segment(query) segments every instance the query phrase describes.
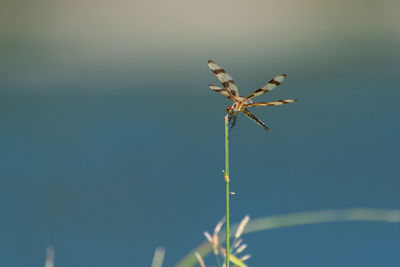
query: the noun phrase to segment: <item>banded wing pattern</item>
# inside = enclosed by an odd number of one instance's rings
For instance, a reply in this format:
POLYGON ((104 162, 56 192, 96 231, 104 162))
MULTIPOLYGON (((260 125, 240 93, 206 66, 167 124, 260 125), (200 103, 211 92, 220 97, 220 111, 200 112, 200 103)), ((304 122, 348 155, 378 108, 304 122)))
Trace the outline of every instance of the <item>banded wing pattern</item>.
POLYGON ((297 99, 283 99, 285 100, 280 100, 267 102, 255 103, 246 104, 246 107, 266 106, 274 106, 286 104, 291 103, 293 103, 297 101, 297 99))
POLYGON ((208 63, 209 67, 219 80, 222 83, 223 87, 218 86, 210 84, 209 88, 219 93, 233 101, 233 104, 227 107, 226 110, 229 117, 229 121, 231 124, 231 128, 235 125, 238 114, 242 112, 248 117, 256 123, 267 131, 271 131, 262 121, 257 118, 247 109, 248 107, 267 106, 274 106, 286 104, 296 102, 298 99, 286 99, 274 101, 266 102, 253 103, 251 99, 258 96, 268 92, 274 89, 282 83, 287 76, 286 74, 282 74, 275 77, 267 83, 262 87, 258 89, 251 94, 245 98, 240 96, 236 85, 231 76, 223 69, 213 61, 209 59, 208 63))
POLYGON ((222 84, 228 91, 228 93, 232 95, 234 97, 239 96, 238 88, 237 87, 231 76, 222 68, 213 61, 209 59, 208 64, 208 65, 211 70, 216 76, 222 84))
POLYGON ((276 76, 262 87, 258 89, 248 96, 247 95, 246 99, 250 99, 258 96, 268 92, 274 89, 280 85, 287 76, 286 74, 281 74, 277 76, 276 76))
POLYGON ((245 108, 243 111, 245 115, 246 115, 256 123, 258 124, 266 130, 269 131, 271 130, 260 120, 253 115, 250 111, 245 108))
POLYGON ((231 95, 227 90, 227 89, 219 87, 220 86, 216 86, 211 84, 210 83, 209 88, 217 92, 234 101, 235 100, 231 99, 231 95))

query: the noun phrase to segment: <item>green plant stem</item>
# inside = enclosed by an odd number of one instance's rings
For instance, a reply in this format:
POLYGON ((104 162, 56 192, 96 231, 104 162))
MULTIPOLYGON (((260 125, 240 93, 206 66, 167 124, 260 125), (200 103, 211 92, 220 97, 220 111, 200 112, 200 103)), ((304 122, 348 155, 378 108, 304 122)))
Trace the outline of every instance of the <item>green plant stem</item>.
POLYGON ((230 198, 229 184, 230 180, 229 175, 229 130, 228 115, 226 115, 225 118, 225 170, 224 175, 226 186, 226 267, 230 267, 230 257, 229 236, 230 231, 229 227, 230 225, 229 218, 229 196, 230 198))

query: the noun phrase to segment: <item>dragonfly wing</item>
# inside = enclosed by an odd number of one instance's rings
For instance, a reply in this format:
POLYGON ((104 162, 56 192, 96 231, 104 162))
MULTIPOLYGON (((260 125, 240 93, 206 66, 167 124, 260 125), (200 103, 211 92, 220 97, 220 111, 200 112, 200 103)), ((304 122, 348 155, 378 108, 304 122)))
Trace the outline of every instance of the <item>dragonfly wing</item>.
POLYGON ((286 104, 291 103, 293 103, 297 101, 297 99, 283 99, 285 100, 269 101, 271 102, 254 103, 246 104, 246 107, 266 106, 274 106, 286 104))
POLYGON ((245 108, 243 111, 245 114, 246 115, 251 119, 262 127, 267 131, 270 131, 270 129, 260 120, 253 115, 250 111, 245 108))
POLYGON ((283 81, 287 76, 286 74, 279 74, 281 75, 276 76, 262 87, 258 89, 248 96, 247 95, 246 99, 250 99, 258 96, 268 92, 274 89, 282 83, 283 81))
POLYGON ((230 99, 231 99, 231 95, 226 88, 224 88, 210 84, 209 87, 211 89, 214 91, 215 91, 230 99))
POLYGON ((208 65, 211 70, 216 76, 222 84, 224 88, 226 88, 230 93, 234 97, 235 97, 239 96, 238 89, 235 83, 230 75, 222 68, 213 61, 209 59, 208 64, 208 65))

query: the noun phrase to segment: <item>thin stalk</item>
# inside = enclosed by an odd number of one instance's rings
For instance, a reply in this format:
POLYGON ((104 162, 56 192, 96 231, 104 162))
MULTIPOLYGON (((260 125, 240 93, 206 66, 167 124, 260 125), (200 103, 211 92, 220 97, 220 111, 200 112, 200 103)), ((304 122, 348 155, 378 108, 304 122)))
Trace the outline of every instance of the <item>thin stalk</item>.
POLYGON ((225 118, 225 168, 224 175, 226 186, 226 267, 230 267, 230 257, 229 236, 230 231, 229 227, 230 226, 229 219, 229 195, 230 197, 229 184, 230 181, 229 176, 229 130, 228 115, 226 115, 225 118))

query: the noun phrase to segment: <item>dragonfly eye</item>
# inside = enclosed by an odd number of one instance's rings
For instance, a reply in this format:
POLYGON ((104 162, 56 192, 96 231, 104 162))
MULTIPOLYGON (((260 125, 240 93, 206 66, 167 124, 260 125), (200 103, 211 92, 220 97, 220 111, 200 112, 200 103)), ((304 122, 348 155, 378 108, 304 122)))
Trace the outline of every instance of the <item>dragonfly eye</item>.
POLYGON ((226 110, 228 114, 232 114, 233 113, 232 108, 232 106, 227 106, 226 110))

